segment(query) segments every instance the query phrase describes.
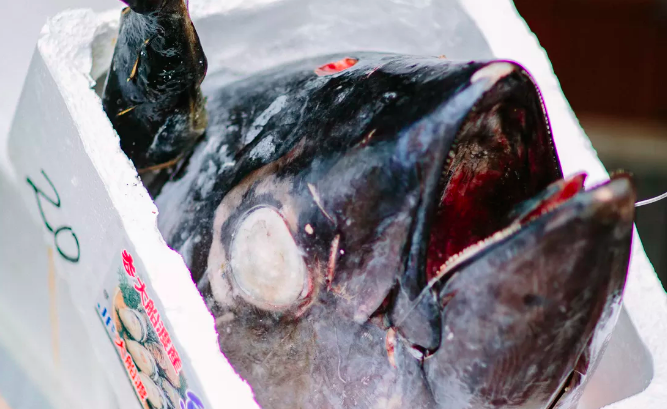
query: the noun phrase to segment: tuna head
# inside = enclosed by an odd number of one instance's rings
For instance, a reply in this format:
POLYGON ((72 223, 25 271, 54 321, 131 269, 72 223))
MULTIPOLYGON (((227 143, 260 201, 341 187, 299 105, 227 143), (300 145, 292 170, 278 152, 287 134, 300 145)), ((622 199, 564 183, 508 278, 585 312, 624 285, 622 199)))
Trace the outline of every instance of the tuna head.
POLYGON ((581 193, 580 177, 564 183, 538 91, 527 73, 511 62, 457 64, 441 59, 359 53, 343 72, 314 74, 318 61, 299 63, 208 91, 210 124, 204 145, 157 199, 163 218, 176 214, 169 208, 188 208, 180 222, 161 222, 169 242, 184 254, 216 319, 221 348, 237 371, 253 386, 259 403, 265 408, 432 407, 547 407, 565 385, 604 311, 609 312, 621 289, 626 265, 632 206, 618 218, 611 200, 597 200, 611 191, 615 197, 617 182, 601 189, 605 194, 581 193), (208 176, 220 151, 231 151, 234 161, 218 168, 218 178, 205 189, 194 187, 202 176, 187 174, 206 166, 208 176), (191 186, 182 200, 174 200, 177 184, 191 186), (516 388, 505 387, 498 378, 515 380, 516 388), (598 264, 603 251, 618 255, 598 264), (568 225, 572 220, 583 220, 579 229, 568 225))

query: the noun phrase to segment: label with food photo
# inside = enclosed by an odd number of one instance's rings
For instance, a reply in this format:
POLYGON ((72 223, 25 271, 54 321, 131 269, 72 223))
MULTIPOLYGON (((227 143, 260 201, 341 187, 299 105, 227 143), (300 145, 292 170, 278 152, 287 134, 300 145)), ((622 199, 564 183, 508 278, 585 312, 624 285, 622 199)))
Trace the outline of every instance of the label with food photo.
POLYGON ((141 277, 130 251, 122 250, 113 265, 114 272, 109 275, 97 308, 98 313, 116 350, 142 406, 147 409, 205 409, 203 402, 190 388, 185 372, 181 356, 173 341, 167 324, 161 314, 158 302, 153 298, 149 283, 141 277))

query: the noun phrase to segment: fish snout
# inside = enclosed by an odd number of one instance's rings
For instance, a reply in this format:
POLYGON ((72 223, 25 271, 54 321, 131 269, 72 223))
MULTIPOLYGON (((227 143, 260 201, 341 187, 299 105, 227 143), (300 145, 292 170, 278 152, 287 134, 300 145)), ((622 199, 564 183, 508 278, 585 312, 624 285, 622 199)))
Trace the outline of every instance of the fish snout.
POLYGON ((587 363, 597 358, 587 356, 590 339, 598 329, 616 318, 628 266, 634 214, 634 188, 629 177, 622 176, 589 191, 583 191, 558 206, 523 225, 507 229, 472 255, 464 258, 448 272, 448 279, 437 295, 442 307, 441 345, 431 358, 424 362, 425 372, 439 404, 451 402, 453 408, 538 407, 547 408, 562 396, 561 391, 575 368, 584 374, 586 369, 578 366, 581 356, 588 357, 587 363))
POLYGON ((635 213, 636 191, 635 187, 629 175, 626 174, 614 175, 609 182, 597 188, 592 196, 591 200, 594 216, 600 223, 616 225, 621 229, 627 228, 627 225, 634 222, 635 213))

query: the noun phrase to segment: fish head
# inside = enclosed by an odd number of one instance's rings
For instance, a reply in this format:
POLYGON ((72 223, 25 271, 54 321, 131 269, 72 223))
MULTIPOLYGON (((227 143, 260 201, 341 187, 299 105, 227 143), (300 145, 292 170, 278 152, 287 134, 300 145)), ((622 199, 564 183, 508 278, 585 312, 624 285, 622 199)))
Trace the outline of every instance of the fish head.
MULTIPOLYGON (((269 407, 405 407, 406 402, 416 408, 477 407, 478 402, 500 404, 488 389, 493 387, 493 376, 465 378, 469 362, 490 362, 491 354, 446 352, 451 328, 468 325, 459 339, 463 348, 468 338, 480 344, 499 342, 498 357, 511 353, 502 347, 513 343, 535 351, 541 344, 524 331, 550 325, 543 339, 558 337, 557 326, 572 328, 571 338, 558 342, 568 359, 559 366, 552 355, 518 361, 511 371, 524 374, 551 363, 557 382, 516 393, 527 402, 542 402, 556 394, 579 357, 592 330, 612 298, 603 279, 587 281, 585 267, 591 267, 601 277, 610 272, 575 254, 579 263, 560 259, 559 287, 552 293, 521 294, 519 307, 526 309, 526 302, 542 306, 506 313, 519 323, 532 323, 507 332, 505 310, 515 306, 514 293, 526 282, 542 284, 554 278, 551 271, 515 267, 528 254, 556 263, 556 258, 576 252, 569 247, 585 242, 591 252, 602 251, 608 236, 592 242, 589 230, 561 229, 559 237, 534 227, 560 213, 598 220, 596 200, 564 212, 582 196, 579 179, 564 182, 541 97, 531 77, 519 65, 506 61, 457 63, 435 58, 362 55, 331 76, 297 69, 296 80, 289 82, 285 72, 252 79, 252 87, 239 86, 219 99, 228 104, 243 95, 239 111, 269 95, 272 101, 256 112, 235 155, 234 164, 203 201, 216 204, 201 230, 207 231, 192 260, 205 254, 204 271, 198 283, 215 317, 221 349, 241 376, 254 386, 259 404, 269 407), (564 325, 559 303, 586 289, 605 301, 565 304, 578 324, 564 325), (511 232, 504 240, 524 245, 524 252, 509 252, 495 242, 484 241, 511 232), (478 302, 490 310, 487 318, 473 308, 465 315, 465 305, 478 302), (479 301, 475 296, 492 287, 498 294, 479 301), (466 254, 480 264, 461 263, 466 254), (462 270, 480 265, 478 275, 462 270), (541 323, 539 308, 549 309, 541 323), (534 241, 521 242, 516 238, 530 236, 534 241), (506 274, 496 268, 507 263, 506 274), (559 211, 542 213, 554 205, 559 211), (559 301, 542 302, 548 296, 559 301)), ((217 126, 216 112, 209 108, 217 103, 214 97, 208 101, 211 123, 217 126)), ((236 108, 220 110, 229 118, 236 108)))

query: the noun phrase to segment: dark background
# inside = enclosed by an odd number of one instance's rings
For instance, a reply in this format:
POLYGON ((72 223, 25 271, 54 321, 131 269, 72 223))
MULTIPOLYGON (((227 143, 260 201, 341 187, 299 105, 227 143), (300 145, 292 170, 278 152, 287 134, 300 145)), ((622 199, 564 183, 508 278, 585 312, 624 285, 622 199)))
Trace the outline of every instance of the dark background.
MULTIPOLYGON (((608 171, 623 169, 634 173, 640 199, 650 198, 667 191, 667 0, 515 0, 515 5, 547 52, 566 96, 608 171)), ((654 204, 638 208, 636 223, 643 245, 663 284, 667 287, 667 199, 654 204)))

